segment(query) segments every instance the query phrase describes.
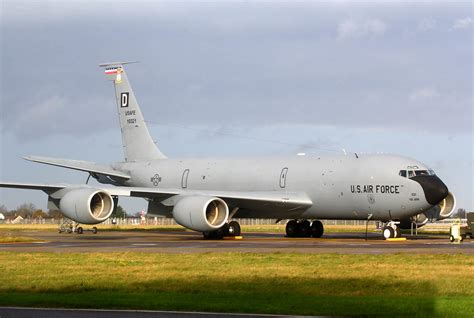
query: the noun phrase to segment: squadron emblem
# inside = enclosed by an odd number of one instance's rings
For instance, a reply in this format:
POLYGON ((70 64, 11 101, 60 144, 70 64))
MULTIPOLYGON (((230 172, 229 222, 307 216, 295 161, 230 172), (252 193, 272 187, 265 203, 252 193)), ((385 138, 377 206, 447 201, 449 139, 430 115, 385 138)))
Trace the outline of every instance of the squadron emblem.
POLYGON ((150 178, 151 183, 156 187, 157 186, 158 186, 162 179, 159 175, 160 174, 155 174, 154 176, 150 178))

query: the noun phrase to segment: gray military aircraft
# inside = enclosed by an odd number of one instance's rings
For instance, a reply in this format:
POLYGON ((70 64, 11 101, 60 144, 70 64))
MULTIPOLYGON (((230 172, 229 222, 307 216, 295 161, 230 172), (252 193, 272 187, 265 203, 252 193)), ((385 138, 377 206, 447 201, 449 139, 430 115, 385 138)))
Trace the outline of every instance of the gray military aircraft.
POLYGON ((43 190, 48 196, 48 208, 60 210, 66 217, 83 224, 98 224, 108 219, 116 208, 119 196, 141 197, 148 201, 148 214, 172 217, 181 225, 192 230, 203 232, 205 238, 217 238, 240 235, 240 226, 235 218, 271 218, 287 220, 286 233, 288 237, 322 237, 324 229, 320 219, 342 219, 377 220, 384 223, 383 236, 389 238, 400 236, 400 228, 409 228, 411 224, 424 225, 427 221, 447 218, 453 213, 455 206, 455 197, 433 171, 420 162, 402 156, 353 154, 281 157, 275 158, 219 158, 177 159, 167 158, 156 146, 150 134, 124 69, 125 62, 101 64, 109 80, 113 81, 118 108, 125 160, 117 163, 108 165, 82 161, 32 156, 24 158, 31 161, 87 172, 100 183, 114 186, 102 187, 86 185, 10 183, 0 182, 1 187, 43 190))

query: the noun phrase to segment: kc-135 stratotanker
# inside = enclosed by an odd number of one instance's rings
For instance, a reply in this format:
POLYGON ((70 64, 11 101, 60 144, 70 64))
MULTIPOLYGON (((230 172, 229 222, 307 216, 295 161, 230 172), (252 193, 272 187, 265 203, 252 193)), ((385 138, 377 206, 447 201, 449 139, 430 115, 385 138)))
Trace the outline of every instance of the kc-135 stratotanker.
POLYGON ((286 221, 286 234, 290 237, 322 237, 324 230, 321 219, 336 219, 377 220, 384 223, 382 231, 384 238, 400 237, 400 228, 409 228, 414 224, 420 226, 429 221, 447 218, 453 213, 455 206, 455 197, 435 173, 424 164, 416 160, 397 155, 357 154, 292 156, 286 157, 211 158, 167 158, 157 147, 150 134, 124 69, 125 62, 101 64, 108 79, 114 83, 124 151, 124 161, 108 165, 83 161, 32 156, 24 157, 28 160, 87 172, 100 183, 110 185, 105 187, 82 184, 40 184, 0 182, 1 187, 43 190, 48 196, 48 208, 60 210, 67 218, 82 224, 98 224, 108 219, 116 208, 120 196, 141 197, 148 201, 147 214, 170 217, 186 228, 203 233, 205 238, 217 238, 240 235, 240 226, 236 218, 272 218, 286 221))

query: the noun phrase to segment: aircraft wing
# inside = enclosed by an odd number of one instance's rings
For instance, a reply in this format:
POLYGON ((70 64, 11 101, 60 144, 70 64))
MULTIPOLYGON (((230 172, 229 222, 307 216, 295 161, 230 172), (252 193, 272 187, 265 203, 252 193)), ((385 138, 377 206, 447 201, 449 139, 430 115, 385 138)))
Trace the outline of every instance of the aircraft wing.
POLYGON ((99 187, 88 185, 76 184, 72 185, 64 184, 58 184, 54 185, 46 184, 18 183, 4 183, 0 182, 0 187, 11 188, 19 188, 37 190, 41 190, 49 194, 65 188, 92 188, 106 191, 113 196, 120 196, 139 197, 147 199, 153 199, 169 206, 173 206, 180 197, 195 195, 208 196, 221 198, 231 206, 254 211, 272 211, 274 210, 290 212, 300 212, 309 208, 313 204, 310 198, 303 192, 267 191, 231 191, 195 190, 164 188, 128 187, 99 187))
POLYGON ((67 168, 82 171, 114 177, 125 180, 131 179, 130 178, 129 174, 122 171, 117 170, 112 167, 107 165, 103 165, 92 162, 75 160, 56 158, 43 157, 37 156, 27 156, 23 159, 34 162, 67 168))

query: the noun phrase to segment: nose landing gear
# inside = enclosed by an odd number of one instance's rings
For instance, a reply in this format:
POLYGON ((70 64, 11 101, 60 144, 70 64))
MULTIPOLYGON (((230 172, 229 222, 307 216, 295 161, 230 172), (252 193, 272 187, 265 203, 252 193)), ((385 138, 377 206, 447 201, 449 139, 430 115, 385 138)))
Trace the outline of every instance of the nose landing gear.
POLYGON ((397 225, 401 222, 389 221, 383 228, 382 232, 385 239, 393 238, 397 238, 401 237, 401 234, 400 227, 397 225))

